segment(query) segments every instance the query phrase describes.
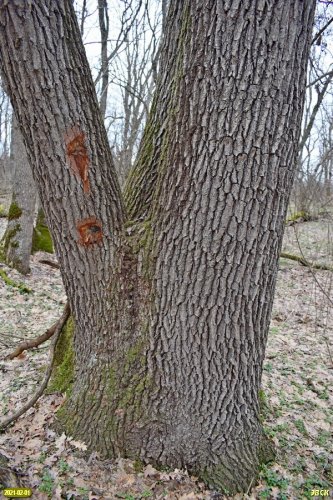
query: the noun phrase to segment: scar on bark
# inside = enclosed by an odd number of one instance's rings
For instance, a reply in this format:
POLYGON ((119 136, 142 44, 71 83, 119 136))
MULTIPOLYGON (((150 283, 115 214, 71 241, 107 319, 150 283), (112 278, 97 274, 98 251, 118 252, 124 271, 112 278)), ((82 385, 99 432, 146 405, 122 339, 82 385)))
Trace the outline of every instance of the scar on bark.
POLYGON ((88 152, 86 144, 86 137, 85 133, 76 126, 74 126, 68 130, 65 136, 66 152, 66 158, 69 165, 72 170, 81 180, 83 184, 83 189, 85 193, 89 192, 90 188, 88 176, 89 159, 88 152))
POLYGON ((80 237, 79 242, 82 245, 87 246, 100 243, 102 240, 103 235, 102 228, 102 224, 94 217, 90 217, 81 221, 77 223, 77 228, 80 237))

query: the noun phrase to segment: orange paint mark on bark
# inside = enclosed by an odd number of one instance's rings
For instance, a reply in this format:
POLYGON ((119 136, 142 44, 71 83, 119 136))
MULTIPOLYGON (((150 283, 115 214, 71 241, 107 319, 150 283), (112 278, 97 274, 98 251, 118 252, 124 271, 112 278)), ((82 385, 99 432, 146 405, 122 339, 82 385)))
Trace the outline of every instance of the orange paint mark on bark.
POLYGON ((84 132, 80 130, 76 125, 68 130, 65 136, 66 152, 66 158, 68 163, 70 167, 77 176, 82 180, 84 192, 88 193, 90 188, 88 176, 89 159, 88 152, 86 144, 86 137, 84 132))
POLYGON ((102 226, 101 222, 94 217, 90 217, 81 221, 77 223, 77 229, 79 233, 80 239, 79 237, 79 242, 81 245, 88 246, 95 244, 101 243, 103 237, 102 226))

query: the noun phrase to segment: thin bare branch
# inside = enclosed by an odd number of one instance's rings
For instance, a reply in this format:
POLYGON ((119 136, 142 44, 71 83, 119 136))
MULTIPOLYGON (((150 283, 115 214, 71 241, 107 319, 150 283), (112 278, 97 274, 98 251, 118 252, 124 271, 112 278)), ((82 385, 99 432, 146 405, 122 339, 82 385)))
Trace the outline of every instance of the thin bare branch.
POLYGON ((48 366, 43 379, 42 383, 33 396, 20 409, 15 412, 4 418, 0 419, 0 429, 4 429, 15 421, 32 407, 42 395, 49 381, 53 368, 55 356, 55 352, 56 346, 60 336, 62 330, 69 316, 70 312, 68 303, 67 304, 61 317, 58 321, 54 333, 54 338, 51 346, 48 366))
POLYGON ((330 25, 333 21, 333 17, 331 18, 330 18, 328 22, 316 33, 311 42, 312 45, 316 43, 320 38, 324 32, 330 25))

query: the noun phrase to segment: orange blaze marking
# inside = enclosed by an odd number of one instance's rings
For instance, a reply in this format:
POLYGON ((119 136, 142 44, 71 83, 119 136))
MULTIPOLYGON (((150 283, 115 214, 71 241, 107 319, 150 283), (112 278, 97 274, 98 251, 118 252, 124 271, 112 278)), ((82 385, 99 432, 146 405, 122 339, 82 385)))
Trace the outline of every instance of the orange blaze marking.
POLYGON ((103 237, 102 226, 101 222, 99 222, 95 217, 91 217, 78 222, 76 226, 80 236, 79 243, 82 245, 87 246, 100 243, 103 237))
POLYGON ((66 158, 69 165, 76 175, 79 176, 83 183, 83 188, 85 193, 88 193, 90 188, 88 176, 89 159, 88 152, 86 144, 86 137, 84 132, 80 130, 76 125, 68 130, 65 137, 66 151, 66 158))

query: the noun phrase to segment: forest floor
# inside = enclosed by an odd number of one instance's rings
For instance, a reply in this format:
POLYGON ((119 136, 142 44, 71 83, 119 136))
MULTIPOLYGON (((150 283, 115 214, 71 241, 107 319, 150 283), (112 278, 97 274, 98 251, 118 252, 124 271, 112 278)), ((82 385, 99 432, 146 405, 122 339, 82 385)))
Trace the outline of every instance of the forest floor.
MULTIPOLYGON (((277 451, 276 462, 262 468, 259 482, 248 495, 237 495, 234 499, 291 499, 314 498, 313 490, 328 490, 326 497, 333 499, 332 440, 333 406, 333 347, 332 342, 333 320, 333 272, 306 268, 290 260, 280 259, 280 268, 269 335, 261 395, 265 429, 275 443, 277 451)), ((102 460, 95 454, 87 456, 84 443, 75 441, 69 436, 56 434, 51 427, 55 412, 65 398, 60 394, 47 394, 31 409, 4 433, 0 434, 0 453, 9 458, 9 465, 22 474, 21 483, 33 489, 33 499, 115 499, 136 500, 147 498, 176 500, 215 499, 229 498, 205 489, 204 485, 183 471, 178 470, 159 472, 149 465, 142 469, 139 464, 126 460, 102 460)), ((59 271, 39 262, 45 255, 38 253, 32 259, 31 274, 25 277, 1 264, 10 277, 17 282, 23 283, 33 291, 25 294, 21 289, 6 285, 0 276, 0 414, 8 414, 21 406, 34 391, 42 378, 48 357, 48 344, 44 344, 12 361, 2 359, 23 339, 31 338, 42 333, 60 317, 66 300, 59 271)), ((300 254, 298 243, 308 261, 324 262, 333 265, 333 220, 322 218, 317 221, 299 223, 286 228, 283 251, 300 254)), ((3 231, 6 219, 0 219, 3 231)))

